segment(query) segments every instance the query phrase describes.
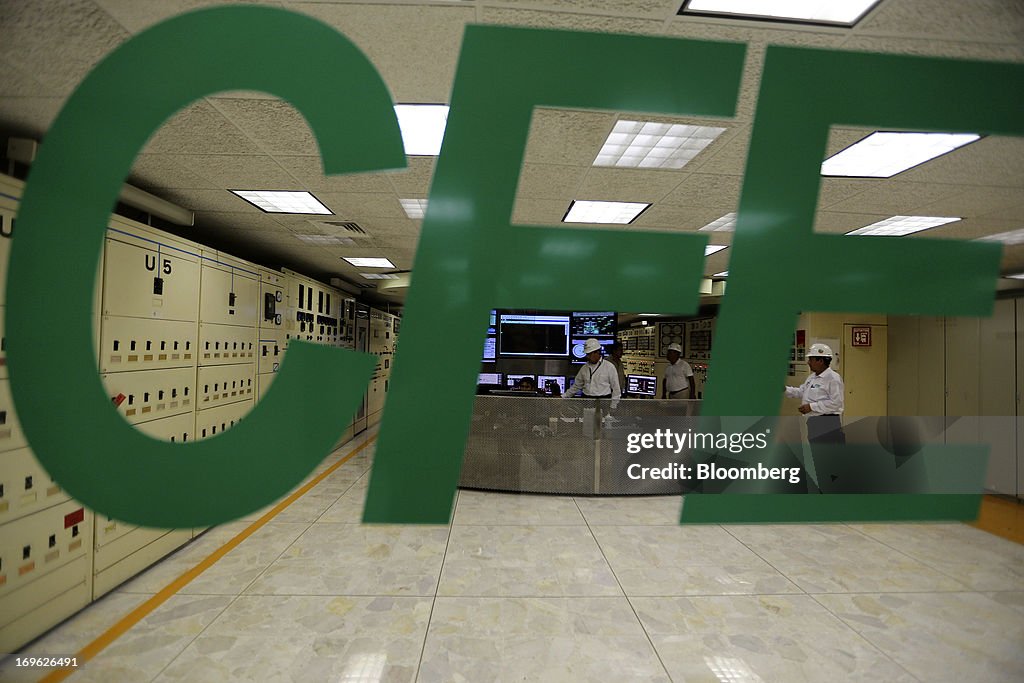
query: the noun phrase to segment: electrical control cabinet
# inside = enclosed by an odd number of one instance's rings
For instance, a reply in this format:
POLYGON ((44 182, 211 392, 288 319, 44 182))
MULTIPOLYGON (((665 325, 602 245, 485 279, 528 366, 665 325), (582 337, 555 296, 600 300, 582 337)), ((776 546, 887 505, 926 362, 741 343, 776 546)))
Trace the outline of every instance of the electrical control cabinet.
POLYGON ((129 423, 134 424, 181 414, 190 414, 195 410, 196 393, 194 368, 177 368, 144 372, 105 373, 101 378, 114 407, 129 423))
POLYGON ((247 363, 255 362, 256 330, 252 327, 234 326, 209 324, 201 322, 199 326, 199 365, 213 365, 247 363))
POLYGON ((258 342, 258 374, 274 373, 278 371, 284 355, 286 345, 285 332, 277 331, 262 329, 260 333, 260 338, 258 342))
POLYGON ((220 405, 253 399, 256 393, 254 369, 254 364, 231 365, 200 367, 198 371, 197 390, 198 409, 203 410, 220 405))
POLYGON ((195 321, 174 321, 104 316, 100 323, 100 371, 105 373, 195 366, 197 362, 197 327, 195 321))
POLYGON ((257 401, 262 400, 263 397, 268 390, 276 376, 274 373, 267 373, 257 375, 257 394, 256 399, 257 401))
POLYGON ((236 325, 255 326, 262 310, 262 304, 259 300, 259 280, 252 264, 227 257, 215 252, 209 257, 205 251, 201 269, 200 302, 200 318, 203 322, 236 325))
POLYGON ((103 315, 174 320, 195 320, 198 312, 199 298, 199 257, 197 253, 172 246, 172 240, 157 241, 147 236, 138 236, 122 231, 110 230, 106 242, 103 293, 103 315))
POLYGON ((67 500, 69 496, 52 479, 35 457, 30 449, 26 447, 3 453, 0 457, 3 463, 0 473, 0 525, 20 519, 67 500))
POLYGON ((196 417, 196 437, 200 439, 211 437, 228 430, 240 422, 243 417, 256 405, 253 399, 248 400, 214 407, 199 412, 196 417))
POLYGON ((283 275, 262 269, 258 272, 260 279, 258 305, 258 313, 259 327, 262 331, 273 330, 285 331, 285 326, 287 309, 286 298, 286 279, 283 275))
POLYGON ((28 445, 16 415, 10 390, 10 379, 2 379, 0 383, 0 452, 21 448, 28 445))
POLYGON ((11 522, 0 524, 0 652, 16 652, 21 645, 74 613, 89 603, 92 597, 93 515, 78 502, 69 500, 11 522))

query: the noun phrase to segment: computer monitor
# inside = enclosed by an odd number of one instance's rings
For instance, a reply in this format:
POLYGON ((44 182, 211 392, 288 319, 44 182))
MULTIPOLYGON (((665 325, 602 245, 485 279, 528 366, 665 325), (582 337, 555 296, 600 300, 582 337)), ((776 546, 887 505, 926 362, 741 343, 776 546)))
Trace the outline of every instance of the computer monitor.
POLYGON ((520 379, 525 378, 523 377, 529 378, 536 383, 536 376, 532 374, 513 374, 511 373, 506 375, 506 379, 505 384, 509 387, 516 387, 520 379))
POLYGON ((555 382, 559 389, 560 394, 565 392, 566 386, 566 378, 562 376, 548 376, 542 375, 538 377, 538 382, 539 388, 543 389, 546 393, 548 390, 548 382, 555 382))
POLYGON ((569 352, 569 315, 537 315, 498 313, 498 354, 502 357, 566 357, 569 352))
POLYGON ((635 375, 631 374, 626 377, 627 386, 626 391, 630 394, 645 396, 657 396, 657 376, 635 375))
MULTIPOLYGON (((573 338, 570 351, 571 363, 580 364, 586 362, 586 355, 584 352, 584 348, 587 338, 573 338)), ((601 345, 604 357, 609 354, 609 347, 615 342, 615 338, 598 338, 597 340, 601 345)))
POLYGON ((498 385, 502 384, 502 373, 479 373, 478 380, 478 384, 489 384, 498 385))
POLYGON ((591 337, 614 336, 616 332, 617 313, 613 312, 572 312, 571 319, 571 333, 573 337, 591 337))

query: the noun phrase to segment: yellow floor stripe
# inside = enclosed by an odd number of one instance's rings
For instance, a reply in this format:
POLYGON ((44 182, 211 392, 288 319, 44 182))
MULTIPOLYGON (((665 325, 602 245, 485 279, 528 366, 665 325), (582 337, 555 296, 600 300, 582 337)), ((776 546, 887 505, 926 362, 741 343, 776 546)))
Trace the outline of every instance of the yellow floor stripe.
MULTIPOLYGON (((113 642, 196 578, 285 509, 375 440, 377 435, 372 435, 367 440, 338 462, 334 464, 312 480, 298 489, 244 530, 192 568, 180 576, 135 609, 77 653, 79 667, 95 657, 113 642)), ((65 667, 53 671, 42 679, 38 683, 56 683, 63 680, 75 672, 78 668, 65 667)))

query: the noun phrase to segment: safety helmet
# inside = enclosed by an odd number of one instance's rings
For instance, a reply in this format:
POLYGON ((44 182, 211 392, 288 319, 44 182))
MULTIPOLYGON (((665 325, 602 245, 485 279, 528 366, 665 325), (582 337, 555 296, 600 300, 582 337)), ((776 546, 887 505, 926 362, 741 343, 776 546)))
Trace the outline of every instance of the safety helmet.
POLYGON ((672 343, 667 347, 666 352, 673 351, 677 352, 682 354, 682 350, 681 346, 677 343, 672 343))
POLYGON ((818 357, 833 358, 833 351, 828 345, 820 343, 815 343, 810 348, 807 354, 810 357, 818 357))
POLYGON ((601 349, 601 345, 599 341, 595 338, 587 339, 584 345, 584 353, 588 354, 601 349))

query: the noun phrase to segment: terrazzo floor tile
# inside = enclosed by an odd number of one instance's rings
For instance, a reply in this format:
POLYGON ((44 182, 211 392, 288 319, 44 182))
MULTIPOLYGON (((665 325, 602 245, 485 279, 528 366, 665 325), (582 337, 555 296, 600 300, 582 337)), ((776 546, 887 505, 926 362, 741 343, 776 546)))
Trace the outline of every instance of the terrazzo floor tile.
MULTIPOLYGON (((235 595, 239 593, 273 562, 308 528, 308 524, 269 522, 259 529, 188 584, 178 591, 182 594, 208 594, 235 595)), ((250 523, 234 523, 212 529, 189 545, 119 587, 117 592, 154 594, 197 565, 248 527, 250 523)))
POLYGON ((251 594, 278 595, 407 595, 432 596, 436 588, 449 528, 434 526, 401 526, 338 524, 315 524, 300 537, 245 591, 251 594))
POLYGON ((901 594, 821 595, 813 596, 823 605, 922 681, 976 681, 1017 683, 1024 679, 1024 619, 1020 611, 1001 605, 984 595, 976 593, 906 593, 901 594))
POLYGON ((425 683, 512 681, 562 681, 575 683, 616 681, 669 682, 669 678, 625 598, 438 598, 435 603, 426 640, 418 682, 425 683))
POLYGON ((592 530, 617 579, 628 596, 714 595, 800 593, 799 587, 718 526, 594 526, 592 530))
POLYGON ((758 682, 823 681, 860 681, 913 682, 914 677, 809 597, 804 595, 765 595, 761 596, 715 596, 680 598, 630 598, 640 620, 674 681, 754 681, 758 682))
POLYGON ((470 491, 460 491, 453 519, 454 525, 584 525, 585 521, 573 499, 568 497, 510 494, 470 491))
POLYGON ((732 535, 805 591, 815 593, 825 592, 960 591, 966 589, 963 584, 907 555, 844 525, 731 525, 725 528, 732 535))
POLYGON ((589 529, 584 526, 453 526, 438 590, 440 596, 593 596, 622 595, 621 591, 589 529))
POLYGON ((575 499, 587 523, 592 526, 647 525, 679 525, 682 502, 680 495, 644 497, 579 497, 575 499))
POLYGON ((319 517, 318 522, 326 524, 361 524, 367 490, 367 486, 353 486, 347 491, 330 507, 319 517))
POLYGON ((410 682, 414 680, 431 609, 430 598, 398 597, 243 596, 236 601, 155 679, 160 682, 183 681, 194 683, 305 681, 376 682, 410 682))
POLYGON ((72 680, 84 682, 111 683, 135 683, 152 680, 208 626, 226 608, 233 598, 225 596, 189 596, 175 595, 121 636, 93 659, 77 670, 72 680))
MULTIPOLYGON (((124 594, 113 592, 104 596, 41 637, 22 647, 15 654, 22 657, 38 657, 75 656, 79 651, 121 620, 127 614, 152 596, 145 594, 124 594)), ((14 657, 9 657, 0 662, 0 682, 23 683, 39 681, 51 668, 17 668, 14 657)))
POLYGON ((910 556, 964 584, 970 589, 980 591, 1024 591, 1024 546, 963 524, 879 524, 875 525, 850 525, 855 529, 910 556))
POLYGON ((1024 614, 1024 591, 1016 592, 1009 592, 986 593, 987 596, 1001 605, 1014 609, 1024 614))

